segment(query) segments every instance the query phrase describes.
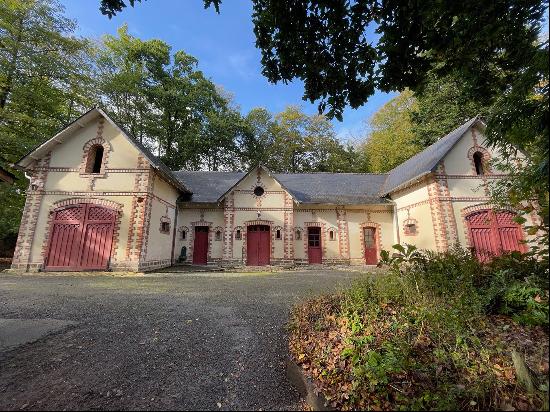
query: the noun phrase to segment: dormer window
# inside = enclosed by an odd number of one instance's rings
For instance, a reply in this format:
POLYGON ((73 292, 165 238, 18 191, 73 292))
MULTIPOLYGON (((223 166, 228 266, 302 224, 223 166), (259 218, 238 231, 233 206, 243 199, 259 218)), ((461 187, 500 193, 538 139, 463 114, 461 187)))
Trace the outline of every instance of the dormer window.
POLYGON ((485 170, 483 162, 483 155, 482 153, 478 151, 473 154, 473 160, 475 168, 476 174, 479 175, 483 175, 485 174, 485 170))
POLYGON ((103 145, 95 145, 90 148, 88 155, 86 166, 86 173, 97 174, 101 173, 102 163, 103 163, 104 149, 103 145))

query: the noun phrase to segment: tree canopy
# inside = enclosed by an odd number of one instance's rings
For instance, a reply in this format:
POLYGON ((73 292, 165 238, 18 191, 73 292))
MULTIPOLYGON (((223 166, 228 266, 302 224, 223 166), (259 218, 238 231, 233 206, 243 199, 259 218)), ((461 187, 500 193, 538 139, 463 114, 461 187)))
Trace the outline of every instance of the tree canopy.
MULTIPOLYGON (((470 0, 455 2, 415 2, 363 0, 347 1, 281 0, 252 0, 254 32, 256 36, 256 44, 262 55, 263 75, 272 82, 287 82, 298 78, 304 81, 304 100, 319 101, 320 111, 328 110, 328 115, 340 118, 346 105, 356 108, 364 104, 376 89, 387 91, 400 91, 407 87, 414 89, 421 87, 428 73, 435 69, 441 75, 457 71, 482 95, 487 95, 487 87, 502 91, 533 56, 534 47, 541 30, 541 24, 548 2, 539 0, 497 0, 489 3, 470 0), (373 31, 376 36, 368 36, 373 31)), ((127 4, 122 0, 101 0, 100 10, 110 17, 121 11, 127 4)), ((213 6, 219 12, 221 0, 203 0, 205 7, 213 6)))

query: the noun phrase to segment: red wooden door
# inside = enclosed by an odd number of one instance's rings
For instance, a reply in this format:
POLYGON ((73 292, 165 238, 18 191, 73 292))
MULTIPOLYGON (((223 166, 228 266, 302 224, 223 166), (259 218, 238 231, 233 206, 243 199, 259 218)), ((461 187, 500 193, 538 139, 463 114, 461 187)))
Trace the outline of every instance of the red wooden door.
POLYGON ((308 227, 308 256, 309 264, 318 264, 322 263, 322 256, 321 233, 321 227, 308 227))
POLYGON ((368 227, 363 229, 364 234, 365 256, 365 263, 368 265, 376 265, 378 262, 378 253, 376 245, 376 228, 368 227))
POLYGON ((51 271, 74 270, 104 270, 108 268, 111 253, 114 224, 116 219, 116 211, 102 206, 91 204, 75 204, 56 211, 52 222, 48 252, 44 269, 51 271))
POLYGON ((196 226, 195 229, 194 247, 193 252, 193 264, 205 265, 207 264, 208 246, 208 240, 209 230, 208 226, 196 226))
POLYGON ((81 244, 80 259, 80 268, 88 270, 96 270, 107 269, 111 253, 114 223, 116 216, 116 211, 107 208, 92 204, 88 204, 86 208, 83 236, 81 244))
POLYGON ((481 210, 470 215, 466 218, 470 236, 470 240, 476 256, 481 262, 485 262, 491 259, 491 257, 500 255, 504 252, 518 251, 525 252, 525 245, 522 243, 523 237, 521 226, 513 221, 515 215, 513 212, 505 211, 481 210))
POLYGON ((254 225, 252 226, 248 226, 247 233, 247 265, 254 266, 262 266, 270 264, 270 227, 266 225, 254 225))

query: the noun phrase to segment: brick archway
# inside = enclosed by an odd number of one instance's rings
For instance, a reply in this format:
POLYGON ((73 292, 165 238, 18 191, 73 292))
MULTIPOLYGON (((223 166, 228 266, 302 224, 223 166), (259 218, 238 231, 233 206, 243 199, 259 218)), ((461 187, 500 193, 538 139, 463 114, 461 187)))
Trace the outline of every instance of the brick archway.
POLYGON ((111 260, 115 254, 118 242, 122 205, 106 199, 92 199, 72 198, 55 202, 50 209, 47 226, 47 230, 42 249, 43 268, 47 270, 106 270, 110 266, 111 260))
POLYGON ((487 206, 480 205, 464 209, 466 209, 464 216, 468 246, 480 261, 485 262, 489 260, 494 256, 513 251, 526 252, 522 227, 514 221, 516 214, 513 210, 498 208, 488 208, 487 206))

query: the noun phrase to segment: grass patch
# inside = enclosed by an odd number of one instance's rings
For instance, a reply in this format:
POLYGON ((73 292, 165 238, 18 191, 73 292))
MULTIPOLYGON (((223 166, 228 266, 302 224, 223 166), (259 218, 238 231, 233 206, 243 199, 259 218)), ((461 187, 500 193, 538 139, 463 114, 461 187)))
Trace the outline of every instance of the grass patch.
POLYGON ((392 262, 386 273, 361 279, 350 288, 338 294, 314 298, 294 308, 290 324, 290 351, 295 360, 314 381, 318 388, 335 408, 387 410, 406 409, 465 409, 472 410, 495 409, 534 409, 547 408, 548 390, 548 304, 547 269, 537 261, 525 256, 508 256, 483 267, 467 253, 457 250, 446 254, 418 252, 399 262, 392 262), (535 391, 529 392, 519 384, 511 355, 512 348, 523 354, 532 371, 535 391))

